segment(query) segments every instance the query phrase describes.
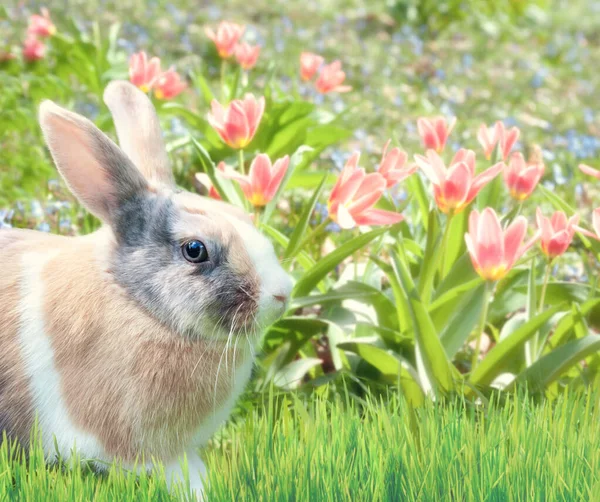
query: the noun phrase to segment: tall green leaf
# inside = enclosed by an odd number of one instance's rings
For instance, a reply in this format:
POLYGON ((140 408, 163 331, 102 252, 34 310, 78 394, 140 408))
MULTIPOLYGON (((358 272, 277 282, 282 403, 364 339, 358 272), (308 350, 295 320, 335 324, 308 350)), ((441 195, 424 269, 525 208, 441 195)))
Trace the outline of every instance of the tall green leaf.
POLYGON ((421 352, 424 364, 429 376, 443 392, 453 391, 455 387, 452 370, 433 323, 425 306, 421 300, 412 279, 404 262, 397 252, 392 250, 392 262, 408 301, 409 309, 413 322, 415 337, 421 352))
POLYGON ((325 176, 315 191, 309 202, 307 204, 291 236, 287 247, 284 254, 284 259, 291 259, 301 250, 300 245, 305 236, 309 224, 310 218, 325 186, 328 177, 325 176))
POLYGON ((526 384, 529 391, 535 392, 543 390, 563 373, 595 352, 600 351, 600 335, 591 334, 583 338, 574 340, 563 345, 557 348, 537 361, 519 374, 513 385, 526 384))
POLYGON ((483 283, 477 287, 465 293, 462 297, 453 315, 440 335, 440 339, 448 358, 452 358, 464 344, 467 339, 475 328, 480 318, 485 294, 484 294, 486 285, 483 283))
POLYGON ((424 257, 422 263, 418 283, 418 290, 419 294, 424 301, 428 304, 431 297, 435 275, 438 268, 438 264, 440 253, 440 228, 438 214, 436 210, 431 210, 428 216, 427 233, 427 238, 424 257))
POLYGON ((358 236, 345 243, 334 251, 323 257, 313 268, 309 270, 299 279, 294 288, 292 297, 304 296, 311 292, 325 276, 329 273, 344 260, 358 250, 364 247, 377 237, 388 231, 388 228, 382 227, 358 236))
POLYGON ((288 168, 284 177, 280 184, 276 193, 272 200, 267 204, 262 215, 261 220, 265 223, 267 223, 276 207, 279 200, 282 194, 285 190, 289 181, 293 175, 299 164, 301 164, 304 158, 312 149, 306 146, 300 146, 290 159, 288 168))
POLYGON ((423 404, 425 396, 416 376, 408 364, 400 360, 389 351, 382 349, 371 344, 354 341, 349 341, 338 344, 338 348, 353 352, 380 371, 383 378, 389 383, 395 383, 399 382, 402 390, 408 401, 414 406, 419 406, 423 404))
POLYGON ((502 371, 505 366, 523 347, 526 341, 533 337, 538 330, 555 314, 564 306, 562 305, 557 305, 534 317, 530 320, 518 328, 509 336, 497 344, 486 356, 482 362, 478 365, 469 378, 470 383, 475 386, 488 386, 502 371))
POLYGON ((238 206, 243 207, 240 199, 236 191, 231 186, 221 182, 216 175, 216 168, 210 156, 204 147, 196 139, 192 137, 191 140, 199 157, 204 171, 209 177, 213 185, 223 200, 227 202, 236 203, 238 206))

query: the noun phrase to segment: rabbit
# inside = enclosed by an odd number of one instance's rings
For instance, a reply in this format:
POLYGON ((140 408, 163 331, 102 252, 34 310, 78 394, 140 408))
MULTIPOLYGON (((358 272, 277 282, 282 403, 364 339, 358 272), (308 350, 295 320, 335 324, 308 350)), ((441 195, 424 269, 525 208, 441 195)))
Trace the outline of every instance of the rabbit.
POLYGON ((46 100, 39 107, 39 121, 53 160, 72 193, 104 224, 96 233, 79 237, 65 237, 28 230, 0 229, 0 430, 27 446, 33 424, 38 424, 46 456, 68 458, 75 447, 82 458, 99 460, 98 467, 116 460, 131 468, 144 458, 143 470, 155 467, 148 459, 160 460, 170 483, 183 481, 182 458, 187 457, 191 489, 201 496, 207 470, 197 452, 224 422, 249 379, 260 334, 286 311, 293 281, 280 265, 271 244, 257 229, 244 211, 228 204, 184 191, 175 186, 155 109, 147 96, 127 81, 113 81, 106 87, 103 98, 113 116, 120 148, 87 119, 46 100))

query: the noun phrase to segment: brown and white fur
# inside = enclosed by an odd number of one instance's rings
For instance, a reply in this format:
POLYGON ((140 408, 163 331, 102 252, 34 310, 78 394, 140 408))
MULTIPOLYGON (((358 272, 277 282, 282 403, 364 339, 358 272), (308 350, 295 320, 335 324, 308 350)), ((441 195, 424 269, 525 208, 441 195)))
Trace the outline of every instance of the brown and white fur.
POLYGON ((55 454, 55 441, 64 459, 76 448, 81 457, 108 462, 117 459, 132 467, 136 461, 157 459, 164 463, 169 481, 182 481, 181 459, 187 455, 192 488, 201 494, 205 469, 197 451, 224 421, 250 376, 255 345, 262 330, 283 314, 292 283, 280 266, 269 241, 257 231, 246 214, 232 206, 176 189, 154 108, 143 93, 127 82, 112 82, 103 96, 114 118, 121 149, 89 121, 46 100, 40 107, 40 125, 58 169, 77 198, 105 223, 99 231, 86 237, 69 238, 22 230, 0 230, 0 430, 26 444, 33 424, 37 418, 48 458, 55 454), (197 238, 207 246, 209 261, 198 264, 187 262, 181 251, 184 242, 197 238))

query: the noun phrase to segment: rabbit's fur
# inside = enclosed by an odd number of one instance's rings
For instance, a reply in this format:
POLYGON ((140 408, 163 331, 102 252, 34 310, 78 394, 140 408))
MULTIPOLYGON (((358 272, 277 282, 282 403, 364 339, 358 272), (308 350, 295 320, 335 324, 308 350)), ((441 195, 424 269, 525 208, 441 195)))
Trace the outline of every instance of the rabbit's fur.
POLYGON ((270 242, 256 230, 248 216, 233 206, 176 189, 154 109, 146 95, 127 82, 112 82, 107 88, 104 99, 113 114, 121 149, 85 118, 45 101, 40 107, 40 124, 57 167, 76 197, 106 225, 89 236, 70 238, 22 230, 0 230, 0 429, 25 444, 36 417, 48 457, 55 455, 55 440, 63 457, 68 457, 75 446, 82 457, 104 461, 121 460, 128 466, 144 458, 149 469, 153 458, 164 462, 169 480, 182 480, 180 461, 187 454, 192 488, 201 492, 205 470, 196 450, 221 426, 250 376, 256 342, 262 330, 284 312, 292 282, 279 265, 270 242), (191 264, 182 256, 182 244, 191 239, 201 240, 208 250, 208 262, 191 264))

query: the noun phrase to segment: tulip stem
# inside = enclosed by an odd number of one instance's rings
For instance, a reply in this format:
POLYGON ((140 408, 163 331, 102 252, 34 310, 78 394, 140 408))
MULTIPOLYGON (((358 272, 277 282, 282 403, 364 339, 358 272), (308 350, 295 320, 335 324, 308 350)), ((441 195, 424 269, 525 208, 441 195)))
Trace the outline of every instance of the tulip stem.
POLYGON ((538 313, 541 313, 544 307, 546 294, 550 276, 552 268, 552 261, 550 261, 546 268, 544 279, 540 296, 540 300, 538 309, 538 313))
POLYGON ((243 176, 244 175, 246 174, 245 170, 245 166, 244 153, 243 149, 240 149, 239 152, 239 164, 240 172, 243 176))
POLYGON ((262 208, 258 207, 255 208, 254 217, 254 223, 256 227, 256 228, 260 228, 260 220, 261 212, 262 208))
POLYGON ((446 252, 452 219, 454 213, 450 212, 447 217, 446 224, 443 235, 440 250, 441 255, 440 260, 440 270, 439 268, 440 276, 440 281, 444 279, 445 273, 445 260, 446 252))
POLYGON ((221 91, 221 96, 223 103, 226 99, 225 83, 226 67, 227 63, 226 59, 223 58, 221 61, 220 75, 221 91))
MULTIPOLYGON (((542 312, 544 308, 547 289, 552 268, 553 261, 549 261, 547 265, 545 273, 541 292, 540 296, 540 300, 538 310, 538 315, 542 312)), ((537 360, 540 356, 543 349, 547 341, 548 335, 545 336, 541 343, 539 341, 539 332, 536 333, 533 339, 532 348, 531 352, 537 360)))
POLYGON ((490 300, 490 296, 492 292, 494 283, 490 281, 486 281, 484 290, 482 311, 479 326, 477 332, 476 346, 472 356, 471 372, 473 372, 477 365, 479 357, 481 346, 481 340, 485 332, 485 325, 486 327, 488 313, 490 300))

